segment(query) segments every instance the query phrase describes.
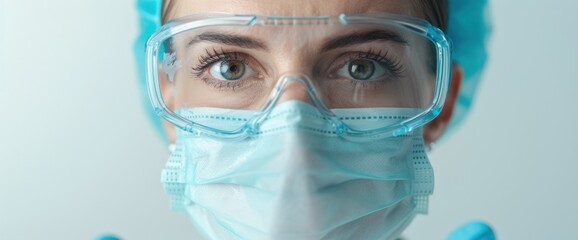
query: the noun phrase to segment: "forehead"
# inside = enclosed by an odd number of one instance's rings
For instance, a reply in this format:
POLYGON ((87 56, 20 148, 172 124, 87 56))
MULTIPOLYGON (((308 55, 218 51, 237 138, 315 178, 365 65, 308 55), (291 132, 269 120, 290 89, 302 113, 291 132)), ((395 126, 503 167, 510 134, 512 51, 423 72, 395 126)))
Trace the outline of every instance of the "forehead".
POLYGON ((324 15, 328 16, 342 14, 387 12, 397 14, 417 16, 413 1, 407 0, 339 0, 294 0, 288 1, 266 0, 171 0, 173 5, 169 11, 168 20, 196 13, 217 12, 222 12, 238 14, 249 14, 279 16, 317 16, 324 15))

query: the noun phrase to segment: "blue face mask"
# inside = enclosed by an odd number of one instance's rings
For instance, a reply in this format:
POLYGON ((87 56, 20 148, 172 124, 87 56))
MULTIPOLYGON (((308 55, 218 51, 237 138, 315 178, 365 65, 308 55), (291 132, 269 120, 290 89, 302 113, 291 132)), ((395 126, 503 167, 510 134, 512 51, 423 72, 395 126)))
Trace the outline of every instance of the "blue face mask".
MULTIPOLYGON (((289 101, 276 106, 260 127, 257 135, 240 141, 223 141, 179 130, 177 134, 176 148, 171 154, 162 176, 166 191, 170 195, 174 209, 185 211, 208 239, 391 239, 397 237, 413 219, 416 214, 426 212, 428 197, 433 191, 433 172, 425 153, 421 129, 396 137, 386 137, 374 136, 350 141, 337 136, 330 122, 314 106, 298 101, 289 101)), ((370 128, 375 124, 383 124, 384 120, 414 115, 417 109, 376 108, 370 109, 338 109, 332 110, 351 127, 370 128), (381 117, 379 122, 368 115, 381 117)), ((215 127, 223 128, 232 127, 253 114, 249 111, 207 108, 179 109, 182 115, 215 127)))

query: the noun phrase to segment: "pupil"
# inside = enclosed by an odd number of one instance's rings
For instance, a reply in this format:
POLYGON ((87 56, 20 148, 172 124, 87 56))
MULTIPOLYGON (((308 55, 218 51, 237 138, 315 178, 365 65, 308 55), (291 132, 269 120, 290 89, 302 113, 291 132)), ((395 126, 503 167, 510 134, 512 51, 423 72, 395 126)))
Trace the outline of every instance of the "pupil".
POLYGON ((235 65, 232 66, 228 69, 232 72, 236 72, 237 70, 237 66, 235 65))

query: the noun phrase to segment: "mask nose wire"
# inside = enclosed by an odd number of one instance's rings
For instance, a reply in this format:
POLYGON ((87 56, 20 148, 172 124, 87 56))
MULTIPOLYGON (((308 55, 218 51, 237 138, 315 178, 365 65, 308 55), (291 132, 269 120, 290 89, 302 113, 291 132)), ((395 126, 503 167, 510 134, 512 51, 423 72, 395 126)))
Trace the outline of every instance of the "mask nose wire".
POLYGON ((247 129, 248 134, 253 135, 257 133, 260 125, 265 121, 279 101, 290 83, 295 83, 300 84, 305 88, 307 95, 312 102, 312 105, 317 108, 322 115, 327 118, 327 120, 331 122, 337 134, 342 135, 347 132, 346 126, 334 113, 325 106, 319 93, 310 79, 307 75, 300 73, 292 73, 282 75, 272 91, 269 97, 257 115, 249 120, 247 124, 248 128, 247 129))

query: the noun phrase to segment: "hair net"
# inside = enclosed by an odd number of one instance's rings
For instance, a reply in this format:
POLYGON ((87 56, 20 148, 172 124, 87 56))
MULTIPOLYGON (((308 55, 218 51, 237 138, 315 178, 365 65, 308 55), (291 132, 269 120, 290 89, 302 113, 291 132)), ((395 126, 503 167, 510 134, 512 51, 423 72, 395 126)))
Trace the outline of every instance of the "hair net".
MULTIPOLYGON (((452 41, 453 45, 452 59, 459 64, 463 70, 463 77, 453 115, 447 131, 453 129, 463 120, 471 106, 485 65, 487 56, 486 51, 486 44, 490 30, 489 19, 487 12, 487 0, 448 0, 448 13, 447 34, 452 41)), ((139 85, 142 98, 147 110, 147 113, 156 129, 161 135, 165 135, 160 119, 150 106, 146 86, 146 67, 145 51, 146 43, 148 39, 161 25, 162 0, 137 0, 137 9, 140 29, 140 33, 137 38, 134 47, 139 85)))

